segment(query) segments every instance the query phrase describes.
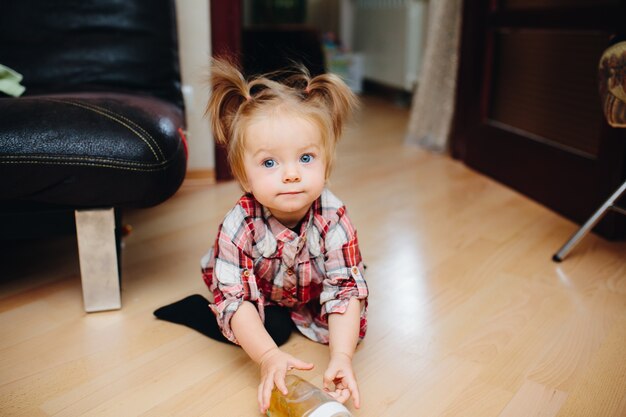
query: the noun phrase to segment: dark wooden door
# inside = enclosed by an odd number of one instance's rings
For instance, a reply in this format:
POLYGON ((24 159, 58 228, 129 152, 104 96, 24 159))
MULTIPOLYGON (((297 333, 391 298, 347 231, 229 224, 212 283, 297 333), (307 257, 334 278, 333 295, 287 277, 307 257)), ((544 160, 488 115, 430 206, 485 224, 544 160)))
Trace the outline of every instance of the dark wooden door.
MULTIPOLYGON (((241 1, 237 0, 230 1, 215 0, 210 1, 211 29, 211 36, 212 54, 214 57, 227 56, 236 61, 241 59, 241 23, 242 15, 241 6, 241 1)), ((217 181, 226 180, 234 179, 227 160, 226 150, 222 146, 215 144, 215 167, 216 177, 217 181)))
MULTIPOLYGON (((626 176, 626 130, 611 128, 604 119, 599 99, 597 80, 599 58, 617 31, 626 28, 626 18, 621 0, 464 0, 464 10, 457 98, 452 141, 452 154, 476 170, 486 174, 573 220, 582 223, 616 189, 626 176)), ((595 230, 607 237, 624 236, 626 222, 617 215, 609 215, 595 230)))

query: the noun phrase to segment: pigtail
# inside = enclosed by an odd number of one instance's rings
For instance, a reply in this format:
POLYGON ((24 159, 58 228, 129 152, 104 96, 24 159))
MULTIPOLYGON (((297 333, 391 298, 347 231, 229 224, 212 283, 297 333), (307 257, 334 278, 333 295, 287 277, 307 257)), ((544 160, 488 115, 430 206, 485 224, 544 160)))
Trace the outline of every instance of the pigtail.
POLYGON ((249 88, 248 84, 239 70, 234 64, 223 58, 218 58, 213 60, 211 67, 210 82, 212 89, 205 113, 209 118, 211 126, 216 142, 223 145, 228 144, 231 139, 234 119, 239 109, 250 97, 249 88))
POLYGON ((336 74, 321 74, 309 80, 303 92, 306 101, 316 101, 327 108, 332 119, 332 126, 335 140, 339 139, 343 130, 344 125, 358 107, 358 100, 356 96, 344 82, 336 74))

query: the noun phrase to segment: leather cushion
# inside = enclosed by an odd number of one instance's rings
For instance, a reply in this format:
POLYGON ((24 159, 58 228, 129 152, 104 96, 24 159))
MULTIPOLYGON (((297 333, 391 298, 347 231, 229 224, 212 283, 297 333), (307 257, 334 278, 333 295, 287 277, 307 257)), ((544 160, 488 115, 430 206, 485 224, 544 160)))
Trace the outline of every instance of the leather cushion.
POLYGON ((184 125, 182 111, 174 105, 152 97, 110 93, 78 93, 70 95, 53 95, 0 99, 0 200, 32 201, 83 207, 113 206, 120 207, 146 207, 164 201, 176 191, 184 178, 186 166, 186 149, 178 129, 184 125))

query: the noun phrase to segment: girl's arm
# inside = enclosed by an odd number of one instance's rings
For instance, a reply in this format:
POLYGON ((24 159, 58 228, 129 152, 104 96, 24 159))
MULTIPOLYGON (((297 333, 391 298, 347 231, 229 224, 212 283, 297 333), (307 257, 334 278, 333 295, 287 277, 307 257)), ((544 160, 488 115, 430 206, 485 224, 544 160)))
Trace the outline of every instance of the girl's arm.
POLYGON ((266 330, 262 322, 256 307, 249 301, 244 301, 234 314, 231 320, 231 328, 241 346, 251 359, 259 365, 263 355, 272 349, 277 349, 277 346, 266 330))
POLYGON ((280 350, 266 330, 255 306, 248 301, 244 301, 239 307, 233 316, 230 324, 234 334, 243 349, 253 361, 260 365, 261 371, 261 381, 258 388, 258 399, 260 411, 264 414, 269 406, 270 397, 274 384, 282 393, 287 394, 287 389, 285 383, 285 376, 287 371, 294 368, 304 370, 309 370, 313 368, 313 364, 304 362, 280 350))
POLYGON ((329 330, 329 339, 330 359, 328 368, 324 374, 324 388, 329 390, 332 382, 335 386, 335 391, 331 394, 340 401, 345 402, 351 395, 356 408, 360 408, 360 397, 357 382, 352 367, 352 358, 358 342, 360 327, 360 322, 361 302, 355 298, 351 298, 345 313, 333 313, 328 316, 329 330))

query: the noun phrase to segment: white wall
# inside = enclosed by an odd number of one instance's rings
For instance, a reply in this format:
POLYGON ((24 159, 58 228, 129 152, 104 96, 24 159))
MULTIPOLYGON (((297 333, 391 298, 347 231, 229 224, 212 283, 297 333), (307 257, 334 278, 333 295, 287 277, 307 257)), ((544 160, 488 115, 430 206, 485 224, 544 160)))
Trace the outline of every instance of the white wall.
POLYGON ((356 0, 352 2, 354 13, 354 18, 353 46, 355 51, 364 54, 364 74, 365 78, 408 91, 412 91, 418 79, 421 66, 424 43, 425 28, 427 23, 427 0, 356 0))
POLYGON ((211 54, 210 29, 210 13, 209 0, 176 0, 180 64, 187 123, 187 137, 189 150, 188 171, 201 171, 214 170, 214 144, 208 121, 203 116, 208 96, 209 89, 206 81, 208 77, 208 67, 211 54))

